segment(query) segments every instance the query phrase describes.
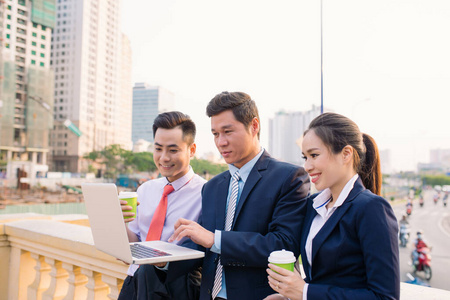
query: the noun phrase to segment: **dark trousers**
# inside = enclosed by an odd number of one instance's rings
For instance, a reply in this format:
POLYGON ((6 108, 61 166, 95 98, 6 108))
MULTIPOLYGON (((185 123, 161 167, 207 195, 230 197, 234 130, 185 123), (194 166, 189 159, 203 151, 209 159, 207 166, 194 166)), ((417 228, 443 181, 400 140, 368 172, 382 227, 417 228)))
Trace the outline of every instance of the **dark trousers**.
POLYGON ((128 276, 123 283, 122 289, 117 300, 128 300, 132 299, 141 300, 195 300, 199 299, 200 287, 200 272, 198 271, 183 275, 172 281, 164 283, 163 272, 158 270, 152 265, 141 265, 133 276, 128 276))

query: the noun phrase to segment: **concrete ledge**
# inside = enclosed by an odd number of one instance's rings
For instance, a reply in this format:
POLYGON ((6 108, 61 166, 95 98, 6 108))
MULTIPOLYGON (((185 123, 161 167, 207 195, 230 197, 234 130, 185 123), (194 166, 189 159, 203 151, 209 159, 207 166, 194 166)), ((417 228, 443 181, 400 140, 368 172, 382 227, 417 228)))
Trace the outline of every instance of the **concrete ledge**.
POLYGON ((400 300, 435 300, 450 299, 450 291, 439 289, 428 287, 420 286, 412 284, 405 283, 401 283, 401 289, 400 300))
POLYGON ((97 250, 94 245, 90 227, 76 225, 52 220, 22 220, 4 224, 4 230, 10 243, 11 247, 15 247, 64 261, 102 273, 108 274, 121 278, 125 276, 128 266, 109 255, 97 250))

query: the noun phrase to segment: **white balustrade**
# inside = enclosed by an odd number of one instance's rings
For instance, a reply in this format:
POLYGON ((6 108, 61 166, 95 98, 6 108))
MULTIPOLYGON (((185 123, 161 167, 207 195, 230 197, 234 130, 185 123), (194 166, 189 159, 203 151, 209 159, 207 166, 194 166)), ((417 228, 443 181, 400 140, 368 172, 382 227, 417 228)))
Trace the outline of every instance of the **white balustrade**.
MULTIPOLYGON (((117 299, 128 267, 114 258, 95 249, 91 232, 89 227, 61 222, 61 216, 53 220, 40 217, 28 220, 12 221, 9 218, 7 223, 3 223, 0 215, 0 299, 17 300, 28 300, 63 299, 67 300, 80 299, 117 299)), ((449 291, 401 283, 401 300, 450 299, 449 291)))
MULTIPOLYGON (((117 299, 119 293, 125 277, 128 266, 111 256, 96 250, 89 227, 52 220, 41 219, 37 220, 21 220, 0 224, 0 254, 4 254, 7 259, 0 262, 0 270, 6 270, 7 280, 0 281, 0 299, 19 300, 37 299, 41 300, 56 299, 117 299)), ((6 275, 0 271, 0 279, 6 275)))

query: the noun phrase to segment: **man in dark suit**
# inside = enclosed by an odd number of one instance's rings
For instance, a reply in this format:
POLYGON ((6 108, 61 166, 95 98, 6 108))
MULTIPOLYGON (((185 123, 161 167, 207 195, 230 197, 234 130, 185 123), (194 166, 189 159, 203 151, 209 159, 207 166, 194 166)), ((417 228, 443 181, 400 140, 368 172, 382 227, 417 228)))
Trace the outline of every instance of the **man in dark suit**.
POLYGON ((273 159, 259 144, 260 122, 256 105, 249 95, 239 92, 224 92, 215 96, 208 105, 207 114, 211 119, 211 128, 217 148, 229 166, 229 170, 216 176, 206 183, 202 191, 202 213, 199 223, 180 218, 175 225, 175 233, 169 241, 189 237, 190 247, 205 251, 205 257, 201 260, 170 263, 166 268, 167 273, 161 277, 170 280, 185 273, 195 265, 202 265, 202 278, 200 298, 205 300, 218 299, 262 299, 273 292, 268 283, 266 271, 268 255, 273 251, 284 249, 294 252, 297 258, 300 252, 300 234, 306 207, 306 197, 310 191, 309 177, 303 168, 273 159))

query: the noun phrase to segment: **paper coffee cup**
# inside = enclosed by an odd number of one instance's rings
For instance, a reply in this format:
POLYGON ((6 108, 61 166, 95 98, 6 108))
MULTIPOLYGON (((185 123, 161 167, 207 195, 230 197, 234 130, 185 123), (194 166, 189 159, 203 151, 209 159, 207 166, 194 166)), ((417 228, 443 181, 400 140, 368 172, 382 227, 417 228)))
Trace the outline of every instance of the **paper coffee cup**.
POLYGON ((293 272, 294 270, 294 266, 296 259, 292 251, 287 251, 283 249, 284 250, 278 251, 273 251, 270 255, 268 259, 269 263, 273 264, 293 272))
POLYGON ((120 192, 119 195, 119 199, 127 201, 127 205, 131 206, 132 208, 132 210, 127 210, 123 212, 133 212, 135 215, 131 217, 124 217, 125 219, 134 218, 135 218, 136 214, 137 202, 137 193, 135 192, 120 192))

